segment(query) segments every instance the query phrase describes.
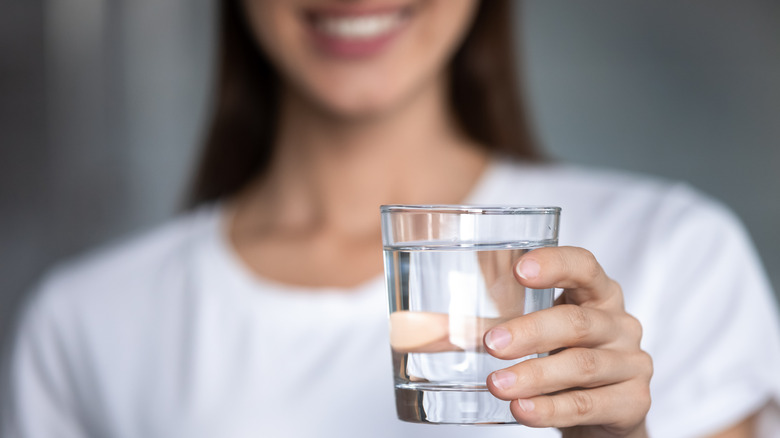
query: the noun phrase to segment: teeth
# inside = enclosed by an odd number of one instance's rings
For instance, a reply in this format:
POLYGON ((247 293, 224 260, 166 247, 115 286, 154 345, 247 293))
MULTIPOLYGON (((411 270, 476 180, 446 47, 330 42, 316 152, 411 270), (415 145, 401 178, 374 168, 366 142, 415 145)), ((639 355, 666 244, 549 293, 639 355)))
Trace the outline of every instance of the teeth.
POLYGON ((317 25, 318 29, 335 37, 344 38, 365 39, 375 37, 387 32, 401 24, 402 18, 400 13, 392 13, 394 14, 373 15, 369 15, 357 17, 323 17, 319 20, 317 25))

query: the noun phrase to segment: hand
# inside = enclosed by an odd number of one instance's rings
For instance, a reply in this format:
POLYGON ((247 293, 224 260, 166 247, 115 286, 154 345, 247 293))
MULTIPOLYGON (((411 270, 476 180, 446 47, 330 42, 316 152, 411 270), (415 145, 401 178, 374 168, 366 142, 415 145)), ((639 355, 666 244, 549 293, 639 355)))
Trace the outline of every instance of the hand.
POLYGON ((486 333, 484 340, 488 352, 499 359, 515 359, 535 353, 555 352, 547 357, 528 360, 491 374, 486 381, 491 393, 502 400, 510 400, 512 413, 519 423, 534 427, 558 427, 565 437, 600 436, 639 437, 646 436, 644 420, 650 406, 649 380, 652 374, 652 361, 649 355, 640 349, 641 324, 625 311, 622 292, 619 284, 609 278, 591 253, 580 247, 538 248, 523 256, 515 265, 515 276, 522 285, 536 289, 556 287, 565 289, 553 308, 536 312, 499 324, 486 333))

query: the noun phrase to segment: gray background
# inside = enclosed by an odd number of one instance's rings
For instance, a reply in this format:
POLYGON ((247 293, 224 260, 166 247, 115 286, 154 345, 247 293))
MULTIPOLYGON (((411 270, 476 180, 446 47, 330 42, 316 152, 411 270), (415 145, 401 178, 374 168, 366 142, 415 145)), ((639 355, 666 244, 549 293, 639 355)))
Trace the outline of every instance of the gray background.
MULTIPOLYGON (((213 51, 213 4, 207 0, 57 0, 0 0, 0 331, 6 331, 24 292, 56 261, 159 223, 176 212, 207 115, 213 51)), ((780 174, 780 3, 775 0, 644 1, 608 0, 535 0, 525 2, 518 16, 524 78, 540 136, 551 154, 567 161, 633 170, 684 180, 727 203, 742 217, 754 238, 776 290, 780 284, 780 174)))

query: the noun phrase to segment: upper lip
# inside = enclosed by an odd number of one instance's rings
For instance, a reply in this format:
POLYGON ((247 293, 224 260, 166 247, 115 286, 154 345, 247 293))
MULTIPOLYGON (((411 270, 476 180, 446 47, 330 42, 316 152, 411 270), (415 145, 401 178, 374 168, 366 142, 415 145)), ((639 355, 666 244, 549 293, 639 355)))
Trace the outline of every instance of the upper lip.
POLYGON ((336 18, 343 17, 355 17, 386 14, 400 12, 404 13, 411 11, 412 7, 408 5, 380 6, 344 5, 330 5, 328 6, 308 8, 304 13, 308 19, 315 19, 319 17, 332 17, 336 18))

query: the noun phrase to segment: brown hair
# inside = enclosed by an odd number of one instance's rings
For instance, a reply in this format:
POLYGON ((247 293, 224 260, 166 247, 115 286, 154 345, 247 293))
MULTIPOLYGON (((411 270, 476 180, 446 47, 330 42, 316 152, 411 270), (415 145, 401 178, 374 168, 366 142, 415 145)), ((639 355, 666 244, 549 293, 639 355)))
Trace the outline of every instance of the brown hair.
MULTIPOLYGON (((191 206, 225 197, 237 192, 252 179, 267 169, 272 158, 278 114, 280 80, 274 67, 258 46, 244 18, 240 2, 235 0, 221 0, 220 5, 220 27, 218 80, 215 97, 215 110, 187 203, 191 206)), ((451 87, 450 96, 454 113, 463 130, 475 141, 488 149, 512 157, 534 160, 541 157, 535 148, 528 122, 521 104, 514 64, 516 60, 513 46, 511 0, 482 0, 473 24, 463 43, 450 62, 451 87)))

